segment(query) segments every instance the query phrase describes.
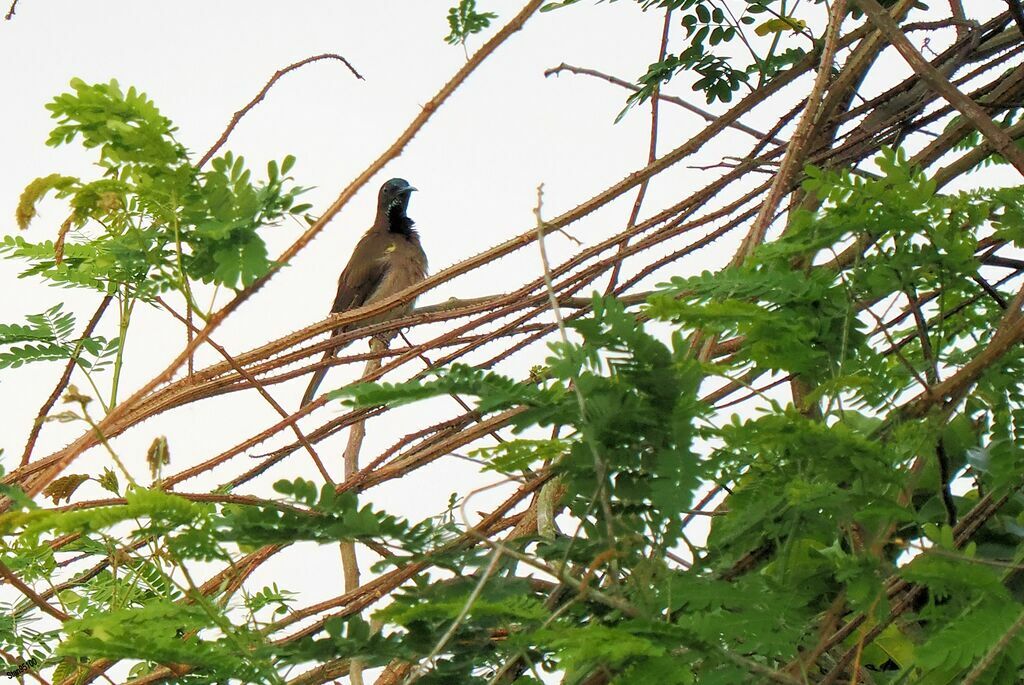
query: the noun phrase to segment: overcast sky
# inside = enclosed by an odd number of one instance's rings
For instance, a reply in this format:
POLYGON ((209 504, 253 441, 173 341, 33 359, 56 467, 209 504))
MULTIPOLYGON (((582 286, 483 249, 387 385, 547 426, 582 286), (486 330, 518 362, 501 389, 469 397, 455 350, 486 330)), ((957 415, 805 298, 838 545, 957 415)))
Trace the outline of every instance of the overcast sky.
MULTIPOLYGON (((226 147, 261 169, 267 160, 294 154, 299 159, 293 173, 299 183, 316 187, 308 196, 316 214, 402 131, 423 105, 466 60, 462 48, 445 45, 447 0, 150 2, 66 0, 21 0, 12 21, 0 22, 0 151, 0 232, 14 233, 13 211, 22 188, 33 178, 55 172, 95 176, 94 157, 74 145, 53 149, 43 145, 52 122, 43 106, 75 77, 91 82, 114 79, 145 91, 179 127, 178 138, 199 156, 216 140, 234 112, 251 99, 277 68, 328 51, 343 54, 367 80, 358 82, 339 62, 322 61, 285 76, 234 132, 226 147)), ((410 207, 435 272, 530 228, 537 184, 546 184, 545 215, 555 216, 645 165, 649 120, 646 108, 636 109, 615 125, 627 91, 585 76, 544 77, 544 70, 564 62, 608 72, 632 81, 656 58, 663 14, 641 12, 635 2, 584 3, 565 10, 537 15, 478 70, 408 146, 296 260, 214 336, 230 352, 241 352, 321 319, 329 309, 338 275, 355 241, 371 223, 377 187, 387 178, 401 175, 418 188, 410 207)), ((116 447, 142 482, 148 481, 143 455, 155 435, 169 436, 173 472, 210 457, 278 419, 254 391, 189 405, 144 423, 117 439, 116 447)), ((15 466, 31 421, 61 372, 61 364, 36 364, 0 372, 0 442, 8 471, 15 466)), ((470 463, 446 460, 407 479, 370 491, 369 496, 396 513, 418 518, 442 511, 449 494, 485 483, 470 463)), ((184 342, 180 325, 143 306, 129 333, 123 397, 128 396, 175 356, 184 342)), ((21 264, 0 260, 0 323, 14 323, 63 299, 84 323, 101 298, 84 290, 58 290, 15 278, 21 264)), ((421 303, 506 292, 542 272, 536 245, 422 296, 421 303)), ((706 183, 710 173, 680 165, 653 183, 644 214, 652 213, 706 183)), ((633 192, 569 230, 587 244, 622 227, 634 201, 633 192)), ((672 149, 704 125, 698 116, 664 105, 659 149, 672 149)), ((340 587, 336 550, 301 546, 308 559, 322 559, 324 586, 302 600, 334 596, 340 587)), ((751 139, 737 132, 687 161, 687 165, 710 164, 747 149, 751 139)), ((691 273, 723 263, 733 252, 733 242, 721 241, 692 261, 660 274, 691 273)), ((62 206, 47 202, 26 237, 34 241, 52 238, 65 215, 62 206)), ((79 434, 81 427, 49 424, 45 427, 35 455, 46 455, 79 434)), ((406 432, 406 426, 372 424, 364 454, 374 454, 406 432)), ((272 256, 291 243, 304 227, 288 223, 268 233, 272 256)), ((304 454, 296 452, 275 477, 315 476, 304 454)), ((301 379, 272 389, 283 406, 295 407, 306 381, 301 379)), ((481 9, 499 12, 498 26, 518 12, 519 2, 480 0, 481 9)), ((107 461, 96 450, 74 464, 73 472, 94 472, 107 461)), ((1005 6, 996 0, 971 1, 970 9, 985 19, 1005 6)), ((517 374, 542 358, 540 347, 504 367, 517 374)), ((566 239, 553 235, 548 244, 555 260, 576 250, 566 239)), ((295 569, 282 561, 260 573, 264 582, 295 569)), ((334 370, 324 387, 335 387, 360 370, 334 370)), ((669 91, 704 105, 681 78, 669 91)), ((890 53, 892 80, 909 73, 905 64, 890 53)), ((341 455, 341 436, 323 445, 322 455, 341 455)), ((227 478, 221 473, 209 484, 187 483, 196 491, 227 478)), ((673 25, 673 47, 680 47, 681 26, 673 25)), ((90 482, 82 493, 98 497, 101 491, 90 482)), ((480 495, 481 510, 499 494, 480 495)), ((470 41, 472 51, 494 30, 470 41)), ((755 128, 772 122, 746 121, 755 128)))
MULTIPOLYGON (((53 123, 43 105, 77 76, 91 83, 114 78, 145 91, 179 127, 178 137, 199 156, 214 142, 235 111, 251 99, 276 69, 311 55, 332 51, 344 55, 367 80, 358 82, 341 64, 325 60, 285 76, 235 131, 226 146, 261 169, 267 159, 296 154, 295 179, 316 189, 307 196, 318 212, 383 149, 466 60, 462 48, 445 45, 447 1, 347 3, 191 2, 170 6, 131 2, 48 2, 21 0, 15 19, 0 26, 3 90, 11 96, 0 113, 6 164, 0 168, 0 195, 10 215, 27 181, 56 171, 95 176, 94 157, 74 145, 53 149, 42 144, 53 123)), ((545 183, 545 214, 551 217, 586 199, 646 162, 649 119, 641 108, 614 125, 628 92, 583 75, 544 78, 543 71, 564 61, 635 79, 657 55, 663 16, 622 2, 537 15, 477 71, 380 177, 368 185, 316 241, 215 336, 232 353, 248 349, 320 319, 329 309, 338 276, 356 239, 371 224, 377 186, 389 176, 402 176, 419 188, 410 206, 434 272, 530 228, 538 183, 545 183)), ((145 423, 116 441, 142 475, 144 450, 155 435, 170 435, 173 470, 208 457, 277 419, 257 393, 245 393, 188 406, 145 423)), ((59 365, 36 365, 3 372, 0 388, 8 468, 20 452, 29 424, 60 372, 59 365)), ((125 396, 163 368, 184 343, 180 326, 159 312, 141 307, 126 343, 125 396)), ((506 292, 542 272, 535 246, 423 295, 420 303, 506 292)), ((85 321, 100 297, 89 291, 51 289, 16 277, 20 264, 0 260, 0 287, 18 296, 4 299, 2 320, 10 323, 62 300, 85 321)), ((412 517, 435 513, 474 469, 454 462, 429 496, 413 483, 414 498, 397 497, 412 517)), ((571 229, 585 243, 610 233, 627 218, 633 194, 571 229)), ((698 116, 664 107, 661 149, 671 149, 702 126, 698 116)), ((654 212, 695 186, 686 177, 699 173, 682 169, 653 186, 646 205, 654 212)), ((62 205, 45 203, 27 238, 50 239, 65 214, 62 205)), ((45 455, 78 433, 78 426, 47 425, 36 454, 45 455)), ((267 233, 273 255, 292 242, 303 227, 287 224, 267 233)), ((295 406, 305 380, 273 388, 283 405, 295 406)), ((517 2, 482 2, 481 8, 499 12, 498 26, 519 11, 517 2)), ((393 442, 401 429, 371 431, 366 453, 393 442)), ((575 250, 563 237, 548 240, 553 261, 575 250)), ((284 475, 312 474, 305 458, 297 456, 284 475)), ((358 368, 334 371, 324 388, 358 374, 358 368)), ((510 366, 510 371, 528 368, 543 350, 510 366)), ((717 149, 692 163, 704 163, 723 153, 717 149)), ((489 34, 471 39, 470 50, 478 47, 489 34)), ((741 134, 735 153, 749 144, 741 134)))
MULTIPOLYGON (((322 61, 285 76, 235 131, 226 147, 261 169, 267 160, 294 154, 299 159, 293 173, 300 184, 316 187, 308 196, 315 214, 394 139, 466 59, 462 48, 446 45, 448 0, 349 2, 201 2, 163 3, 20 0, 14 20, 0 23, 2 78, 0 199, 3 233, 16 232, 12 212, 27 181, 54 172, 95 177, 94 157, 74 145, 53 149, 43 144, 53 123, 43 106, 77 77, 91 83, 112 78, 145 91, 179 128, 178 138, 199 156, 216 140, 234 112, 251 99, 278 68, 312 55, 331 51, 344 55, 367 80, 358 82, 339 62, 322 61)), ((215 339, 233 353, 243 351, 321 319, 329 309, 339 274, 355 241, 371 223, 377 186, 388 177, 403 176, 418 188, 410 207, 435 272, 530 228, 537 184, 546 184, 545 214, 551 217, 586 199, 646 162, 649 119, 644 109, 613 125, 627 92, 591 78, 569 75, 545 79, 543 71, 564 61, 636 79, 656 57, 663 17, 623 2, 537 15, 477 71, 380 177, 368 185, 297 260, 215 334, 215 339)), ((190 405, 152 419, 116 439, 115 446, 140 482, 148 482, 144 452, 155 435, 169 436, 173 472, 210 457, 278 420, 258 394, 247 392, 190 405)), ((416 477, 375 489, 367 495, 393 512, 416 519, 442 512, 450 495, 496 480, 493 474, 480 478, 474 465, 451 458, 419 472, 416 477)), ((8 471, 15 466, 32 419, 61 372, 60 364, 36 364, 0 373, 0 442, 8 471)), ((180 326, 157 311, 140 306, 128 337, 122 398, 132 393, 177 354, 184 341, 180 326)), ((16 322, 63 299, 83 324, 100 299, 93 291, 55 289, 15 277, 21 264, 0 260, 1 322, 16 322)), ((261 570, 253 585, 294 577, 297 561, 303 569, 302 604, 335 595, 341 587, 336 548, 304 545, 261 570)), ((422 296, 422 303, 505 292, 542 272, 535 246, 422 296)), ((622 226, 633 202, 632 194, 571 231, 587 243, 622 226)), ((665 111, 662 149, 670 149, 701 127, 699 118, 681 111, 665 111)), ((301 475, 319 480, 304 454, 297 453, 246 492, 268 494, 273 479, 301 475)), ((48 201, 25 237, 35 240, 51 239, 66 213, 60 204, 48 201)), ((371 423, 364 454, 372 456, 406 432, 409 426, 371 423)), ((80 433, 82 426, 46 425, 35 455, 47 455, 80 433)), ((287 223, 268 233, 271 255, 282 251, 304 227, 287 223)), ((649 206, 655 212, 690 187, 653 186, 649 206)), ((318 447, 339 480, 343 434, 318 447)), ((271 390, 285 407, 295 408, 305 383, 302 379, 271 390)), ((69 472, 96 474, 109 459, 97 450, 78 460, 69 472)), ((186 490, 208 490, 251 462, 181 485, 186 490)), ((480 8, 499 12, 498 26, 518 12, 519 3, 482 1, 480 8)), ((553 237, 548 246, 555 261, 575 249, 563 238, 553 237)), ((359 368, 334 370, 323 387, 337 386, 360 372, 359 368)), ((542 358, 542 348, 505 368, 517 374, 542 358)), ((496 490, 474 498, 473 511, 501 498, 496 490)), ((103 496, 95 483, 84 484, 79 497, 103 496)), ((490 33, 471 39, 469 50, 479 47, 490 33)), ((337 404, 321 411, 321 418, 340 412, 337 404)), ((112 335, 113 316, 100 332, 112 335)), ((453 412, 452 400, 438 411, 453 412)))

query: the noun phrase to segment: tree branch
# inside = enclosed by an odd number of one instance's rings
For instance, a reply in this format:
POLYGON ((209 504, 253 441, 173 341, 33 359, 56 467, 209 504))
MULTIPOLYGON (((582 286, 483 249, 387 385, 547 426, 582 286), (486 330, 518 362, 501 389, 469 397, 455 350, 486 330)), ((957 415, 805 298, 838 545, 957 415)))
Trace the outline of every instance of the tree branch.
MULTIPOLYGON (((633 92, 638 92, 640 87, 614 76, 592 69, 574 66, 563 62, 562 64, 544 71, 544 76, 548 77, 559 74, 564 71, 575 74, 592 76, 629 90, 633 92)), ((661 93, 660 89, 652 98, 679 106, 699 116, 709 123, 715 122, 719 117, 678 97, 661 93)), ((738 121, 734 121, 727 125, 731 128, 743 132, 759 140, 767 138, 775 145, 786 145, 785 141, 775 138, 770 138, 765 134, 738 121)))
POLYGON ((63 622, 70 620, 71 616, 49 604, 32 589, 19 578, 4 564, 0 561, 0 576, 12 585, 35 605, 46 613, 63 622))
MULTIPOLYGON (((356 193, 390 161, 399 155, 409 142, 454 92, 482 62, 513 34, 522 28, 528 18, 543 4, 544 0, 529 0, 525 7, 472 57, 437 93, 390 146, 346 187, 315 223, 274 261, 275 265, 286 264, 311 241, 356 193)), ((111 434, 127 415, 154 389, 171 378, 175 371, 181 367, 196 348, 232 313, 268 282, 280 270, 278 265, 240 293, 210 318, 207 324, 184 350, 160 373, 115 408, 100 422, 99 429, 105 434, 111 434)), ((94 431, 89 431, 68 446, 52 455, 50 465, 25 485, 25 491, 31 497, 37 494, 70 463, 84 451, 95 444, 94 431)), ((381 300, 370 307, 380 313, 395 306, 404 298, 411 299, 440 280, 440 274, 401 294, 381 300)), ((442 273, 449 278, 455 276, 450 269, 442 273)))
POLYGON ((66 365, 61 377, 50 395, 41 407, 33 424, 22 455, 20 464, 25 467, 30 461, 32 452, 41 430, 42 424, 52 408, 65 389, 78 360, 82 347, 82 340, 91 336, 112 299, 112 295, 105 295, 80 336, 79 340, 66 365))
MULTIPOLYGON (((282 418, 287 418, 291 415, 274 399, 261 383, 240 365, 223 347, 216 343, 208 336, 205 342, 216 350, 235 370, 249 382, 282 418)), ((321 475, 327 483, 335 484, 315 449, 294 421, 289 425, 299 442, 308 452, 321 475)), ((162 298, 158 297, 156 301, 175 318, 181 322, 190 330, 195 332, 191 322, 179 314, 165 302, 162 298)))
POLYGON ((917 73, 942 97, 972 123, 1000 154, 1016 168, 1020 174, 1024 174, 1024 153, 1016 146, 1011 138, 978 105, 959 90, 918 52, 881 5, 875 0, 858 0, 858 5, 871 21, 904 58, 911 67, 917 73))
POLYGON ((790 192, 793 177, 805 162, 805 149, 811 134, 830 77, 837 48, 840 27, 845 14, 846 0, 834 0, 829 12, 829 22, 826 29, 821 59, 813 86, 807 99, 804 111, 791 138, 779 169, 749 233, 734 256, 732 263, 736 265, 743 263, 758 244, 762 242, 769 226, 775 217, 776 210, 785 195, 790 192))
MULTIPOLYGON (((1022 36, 1024 36, 1024 8, 1022 8, 1021 0, 1006 0, 1010 13, 1022 36)), ((959 0, 951 0, 951 2, 956 2, 959 0)))
POLYGON ((360 80, 366 80, 356 70, 346 58, 339 54, 333 53, 322 53, 291 64, 276 71, 254 98, 241 109, 235 112, 229 123, 213 146, 206 152, 196 165, 196 168, 202 168, 225 143, 234 129, 245 115, 264 99, 271 88, 275 85, 278 80, 288 73, 311 63, 327 59, 340 61, 360 80))

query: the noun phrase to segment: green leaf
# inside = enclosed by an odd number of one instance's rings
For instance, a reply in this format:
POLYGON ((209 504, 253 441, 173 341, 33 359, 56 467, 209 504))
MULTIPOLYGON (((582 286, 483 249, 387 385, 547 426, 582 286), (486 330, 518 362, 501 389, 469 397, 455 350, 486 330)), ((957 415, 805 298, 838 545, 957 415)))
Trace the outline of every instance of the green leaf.
POLYGON ((764 36, 775 33, 780 33, 788 31, 797 32, 803 31, 807 25, 805 21, 792 17, 784 17, 770 19, 757 26, 755 30, 756 35, 760 36, 764 36))
POLYGON ((36 215, 36 205, 46 194, 52 190, 58 191, 58 197, 62 196, 62 192, 74 185, 80 183, 77 178, 54 173, 47 176, 38 178, 29 183, 21 194, 15 214, 17 224, 20 229, 26 229, 31 221, 36 215))
POLYGON ((275 489, 312 508, 308 513, 294 508, 283 509, 267 506, 235 505, 224 507, 221 515, 212 522, 218 540, 237 543, 250 547, 304 540, 323 542, 364 539, 403 540, 410 548, 422 546, 434 534, 429 524, 412 525, 403 520, 374 509, 369 504, 359 508, 355 493, 336 494, 331 486, 325 485, 318 490, 311 482, 298 479, 294 481, 280 481, 275 484, 275 489))
POLYGON ((489 462, 488 469, 508 474, 526 469, 538 462, 545 462, 556 461, 568 451, 570 443, 564 440, 553 439, 549 440, 516 439, 505 441, 494 446, 481 448, 469 452, 471 456, 481 458, 489 462))
POLYGON ((492 12, 476 12, 476 0, 460 0, 458 5, 449 9, 447 18, 450 30, 449 35, 445 37, 445 41, 451 45, 464 44, 469 37, 486 29, 498 15, 492 12))
POLYGON ((916 664, 927 672, 938 673, 954 676, 972 665, 1006 635, 1008 629, 1021 614, 1021 607, 1015 603, 987 601, 976 606, 943 627, 917 650, 916 664))
POLYGON ((259 672, 269 667, 254 663, 247 651, 238 649, 237 640, 201 640, 194 636, 195 631, 217 625, 219 620, 209 614, 213 605, 176 604, 164 601, 151 601, 145 607, 112 611, 97 616, 69 621, 65 625, 68 637, 60 646, 57 654, 83 658, 140 659, 162 663, 186 663, 218 679, 239 679, 245 682, 258 682, 259 672))

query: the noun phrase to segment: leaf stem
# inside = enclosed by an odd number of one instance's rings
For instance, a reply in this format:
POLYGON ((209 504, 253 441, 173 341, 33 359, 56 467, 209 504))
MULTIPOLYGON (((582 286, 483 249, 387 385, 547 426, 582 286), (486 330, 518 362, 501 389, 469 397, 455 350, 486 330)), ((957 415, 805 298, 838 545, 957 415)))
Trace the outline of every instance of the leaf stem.
MULTIPOLYGON (((607 466, 601 457, 591 432, 586 429, 587 415, 585 399, 579 387, 578 378, 572 378, 572 386, 579 408, 583 436, 592 453, 595 465, 595 475, 597 482, 595 497, 599 501, 604 519, 609 544, 614 544, 615 538, 612 513, 607 491, 607 466)), ((542 218, 543 184, 537 187, 537 204, 534 211, 537 222, 536 230, 539 249, 544 271, 544 280, 551 309, 563 343, 568 348, 570 344, 564 321, 561 315, 559 303, 554 289, 552 275, 545 244, 545 223, 542 218)))
POLYGON ((123 294, 119 293, 118 297, 120 306, 119 315, 118 349, 115 357, 110 397, 107 405, 111 411, 117 406, 117 398, 122 367, 125 342, 134 301, 129 292, 127 284, 125 285, 123 294))

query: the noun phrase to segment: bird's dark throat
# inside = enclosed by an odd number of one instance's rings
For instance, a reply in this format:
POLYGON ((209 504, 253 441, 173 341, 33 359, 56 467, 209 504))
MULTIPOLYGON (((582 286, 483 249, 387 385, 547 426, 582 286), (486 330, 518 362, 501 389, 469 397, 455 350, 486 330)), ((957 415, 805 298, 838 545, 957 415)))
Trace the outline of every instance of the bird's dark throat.
POLYGON ((399 203, 388 208, 388 224, 390 232, 405 235, 411 237, 416 235, 413 220, 406 216, 404 207, 399 203))

